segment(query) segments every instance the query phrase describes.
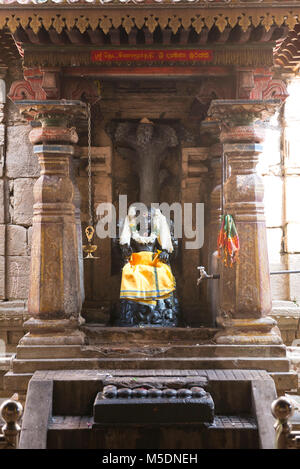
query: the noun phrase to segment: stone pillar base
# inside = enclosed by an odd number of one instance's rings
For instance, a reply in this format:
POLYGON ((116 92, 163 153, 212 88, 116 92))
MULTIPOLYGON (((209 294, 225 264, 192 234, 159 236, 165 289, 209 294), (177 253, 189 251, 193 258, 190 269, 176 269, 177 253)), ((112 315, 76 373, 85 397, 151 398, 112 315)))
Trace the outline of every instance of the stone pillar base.
POLYGON ((80 324, 84 323, 84 319, 80 317, 79 320, 74 318, 59 320, 44 320, 31 318, 24 323, 24 327, 27 332, 25 336, 20 340, 19 345, 81 345, 85 344, 85 334, 77 328, 80 324))
POLYGON ((223 329, 216 335, 214 339, 217 344, 232 345, 279 345, 283 343, 276 321, 269 317, 264 317, 256 319, 235 319, 219 317, 217 320, 217 325, 223 329))

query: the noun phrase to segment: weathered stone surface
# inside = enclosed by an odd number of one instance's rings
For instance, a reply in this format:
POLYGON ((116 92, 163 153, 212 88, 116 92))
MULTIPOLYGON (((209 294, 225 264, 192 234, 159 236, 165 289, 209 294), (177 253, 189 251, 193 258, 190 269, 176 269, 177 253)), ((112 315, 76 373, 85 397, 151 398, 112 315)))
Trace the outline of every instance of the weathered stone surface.
POLYGON ((6 275, 5 268, 5 258, 4 256, 0 256, 0 299, 4 299, 5 297, 5 273, 6 275))
POLYGON ((239 254, 239 264, 232 265, 232 269, 222 264, 221 271, 220 294, 220 308, 224 315, 217 317, 217 324, 225 329, 216 339, 217 343, 245 344, 250 343, 280 344, 281 338, 277 333, 275 321, 267 317, 271 310, 271 293, 265 217, 264 216, 264 189, 262 180, 257 173, 258 155, 262 152, 262 147, 259 143, 263 140, 262 129, 253 124, 255 120, 264 118, 276 110, 278 103, 275 99, 268 110, 264 101, 240 100, 214 100, 211 104, 208 114, 222 123, 222 131, 219 139, 224 145, 224 152, 232 172, 224 185, 225 213, 233 215, 239 236, 241 248, 239 254))
POLYGON ((257 380, 253 380, 251 384, 252 390, 252 401, 253 407, 258 423, 260 449, 274 449, 274 419, 271 413, 271 403, 277 398, 275 384, 272 379, 267 381, 257 380))
POLYGON ((42 382, 34 381, 30 381, 28 392, 30 396, 24 414, 24 422, 20 439, 19 449, 32 448, 38 449, 46 448, 48 422, 52 407, 53 383, 46 381, 42 382))
POLYGON ((291 301, 273 301, 272 311, 271 315, 277 322, 278 327, 279 327, 284 344, 289 346, 294 344, 296 339, 298 339, 300 319, 300 307, 295 303, 291 301))
MULTIPOLYGON (((300 216, 298 208, 298 204, 300 193, 299 176, 292 175, 294 176, 287 176, 286 179, 286 218, 289 223, 300 223, 300 216)), ((298 234, 298 247, 297 251, 300 251, 300 240, 298 234)), ((299 231, 299 226, 298 229, 299 231)))
MULTIPOLYGON (((5 344, 5 348, 7 353, 16 353, 16 346, 19 340, 24 334, 23 323, 28 317, 26 308, 26 304, 25 300, 15 300, 13 301, 0 301, 0 338, 3 333, 5 344)), ((1 356, 1 350, 0 353, 1 356)))
POLYGON ((5 254, 5 250, 6 238, 5 240, 6 234, 6 225, 0 225, 0 256, 4 256, 5 254))
POLYGON ((0 223, 5 223, 5 208, 4 191, 4 181, 2 180, 0 180, 0 223))
POLYGON ((9 256, 7 259, 7 297, 13 299, 24 299, 28 297, 29 280, 30 262, 30 257, 24 256, 9 256))
POLYGON ((31 253, 32 237, 32 236, 32 226, 28 228, 27 233, 27 253, 30 257, 31 253))
MULTIPOLYGON (((300 235, 299 237, 300 229, 300 223, 288 223, 287 228, 287 252, 292 254, 295 253, 299 253, 300 251, 300 235)), ((296 208, 295 211, 297 210, 296 208)))
POLYGON ((7 254, 10 256, 27 256, 27 229, 22 226, 14 225, 7 225, 7 254))
POLYGON ((13 214, 13 223, 23 225, 29 226, 32 224, 33 204, 33 187, 35 183, 35 180, 30 178, 15 179, 14 184, 13 214))
POLYGON ((277 228, 271 228, 267 229, 267 243, 269 260, 270 264, 275 263, 280 263, 281 261, 281 256, 280 252, 282 248, 282 238, 283 232, 281 227, 277 228))
POLYGON ((20 340, 23 336, 24 335, 23 330, 19 330, 21 331, 8 331, 8 343, 11 344, 17 345, 20 340))
POLYGON ((6 161, 6 175, 10 178, 39 177, 39 170, 37 158, 33 153, 32 145, 29 141, 28 136, 31 127, 27 125, 19 125, 17 126, 11 126, 7 127, 7 138, 6 161))
MULTIPOLYGON (((147 397, 115 398, 110 398, 104 397, 104 391, 110 387, 105 387, 103 391, 98 393, 94 403, 93 412, 95 424, 112 423, 142 423, 146 422, 157 423, 168 422, 169 424, 183 422, 208 422, 212 423, 214 419, 214 403, 209 393, 206 393, 201 387, 202 397, 192 397, 192 391, 188 386, 184 387, 185 392, 190 392, 191 396, 188 400, 186 397, 180 397, 180 393, 173 389, 168 389, 176 396, 168 397, 162 397, 150 398, 144 384, 143 392, 147 397)), ((158 380, 150 386, 160 390, 162 386, 158 380)), ((124 386, 111 386, 121 392, 124 386)))
POLYGON ((4 124, 0 124, 0 145, 3 146, 5 142, 5 128, 4 124))

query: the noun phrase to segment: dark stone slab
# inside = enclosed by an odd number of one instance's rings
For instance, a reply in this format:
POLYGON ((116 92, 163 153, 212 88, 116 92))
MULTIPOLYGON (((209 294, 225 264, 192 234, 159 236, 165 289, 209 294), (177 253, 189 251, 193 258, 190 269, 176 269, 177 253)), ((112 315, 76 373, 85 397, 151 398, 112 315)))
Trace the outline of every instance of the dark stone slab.
POLYGON ((194 422, 203 423, 212 423, 214 419, 214 403, 209 393, 200 387, 182 388, 178 389, 155 387, 149 387, 127 388, 110 385, 103 388, 103 391, 98 393, 95 401, 93 410, 94 420, 94 426, 110 423, 174 423, 194 422))

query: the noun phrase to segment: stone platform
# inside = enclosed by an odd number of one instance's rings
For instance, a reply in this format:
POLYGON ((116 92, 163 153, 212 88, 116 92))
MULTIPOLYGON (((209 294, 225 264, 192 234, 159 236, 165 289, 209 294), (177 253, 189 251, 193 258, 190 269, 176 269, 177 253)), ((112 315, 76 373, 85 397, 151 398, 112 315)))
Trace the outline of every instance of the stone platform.
POLYGON ((200 370, 91 370, 39 371, 35 373, 29 385, 20 443, 20 449, 85 449, 133 449, 137 448, 168 449, 185 449, 189 448, 210 449, 273 448, 275 439, 274 420, 271 414, 271 404, 276 396, 274 382, 266 371, 244 370, 200 370), (166 382, 174 389, 181 389, 184 384, 199 382, 214 401, 214 420, 210 423, 185 421, 177 422, 174 414, 170 421, 157 423, 145 422, 122 422, 122 417, 116 422, 101 421, 100 415, 96 427, 93 415, 93 404, 98 393, 103 391, 107 382, 124 382, 128 385, 128 379, 155 384, 166 382))
POLYGON ((40 370, 124 370, 145 370, 154 369, 158 370, 217 369, 246 369, 265 370, 274 378, 279 395, 288 390, 294 390, 298 388, 297 374, 289 371, 289 360, 286 356, 286 347, 282 345, 221 345, 215 343, 214 338, 219 330, 211 328, 158 328, 154 327, 130 328, 103 327, 98 325, 88 325, 81 328, 85 334, 86 340, 85 345, 19 345, 10 370, 4 377, 4 386, 8 391, 25 393, 30 379, 34 372, 40 370))

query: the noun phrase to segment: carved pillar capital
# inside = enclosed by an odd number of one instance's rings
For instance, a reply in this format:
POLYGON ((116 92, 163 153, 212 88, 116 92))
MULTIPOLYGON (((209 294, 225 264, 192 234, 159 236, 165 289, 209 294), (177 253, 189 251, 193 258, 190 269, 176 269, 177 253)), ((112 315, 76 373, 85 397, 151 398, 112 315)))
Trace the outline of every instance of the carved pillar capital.
POLYGON ((281 339, 274 327, 277 323, 267 316, 271 311, 271 297, 269 268, 263 198, 264 189, 262 180, 256 172, 256 167, 262 148, 261 143, 264 137, 261 127, 256 126, 256 122, 265 120, 271 116, 281 104, 280 100, 217 100, 212 102, 209 112, 211 117, 220 121, 221 129, 220 141, 224 144, 224 152, 231 170, 230 175, 224 186, 225 207, 225 214, 231 214, 235 221, 240 240, 239 260, 232 268, 221 264, 220 291, 220 309, 217 321, 218 325, 223 328, 217 339, 218 343, 244 344, 249 343, 270 344, 281 343, 281 339))
POLYGON ((231 128, 245 126, 249 126, 253 124, 257 121, 265 121, 273 115, 283 102, 279 99, 259 100, 238 99, 240 100, 213 100, 208 111, 208 116, 214 120, 220 122, 222 129, 227 128, 231 128))
POLYGON ((30 285, 28 304, 28 311, 33 317, 23 325, 30 332, 21 340, 20 345, 45 344, 81 344, 84 339, 83 335, 77 328, 81 320, 80 314, 81 308, 81 296, 78 253, 78 238, 76 224, 74 200, 74 188, 70 169, 71 157, 74 153, 73 145, 79 140, 75 128, 69 126, 74 117, 86 116, 86 106, 79 101, 19 101, 20 113, 28 120, 35 120, 41 125, 32 129, 29 136, 30 140, 34 145, 33 151, 38 158, 41 170, 40 177, 36 182, 34 188, 34 201, 30 285))

